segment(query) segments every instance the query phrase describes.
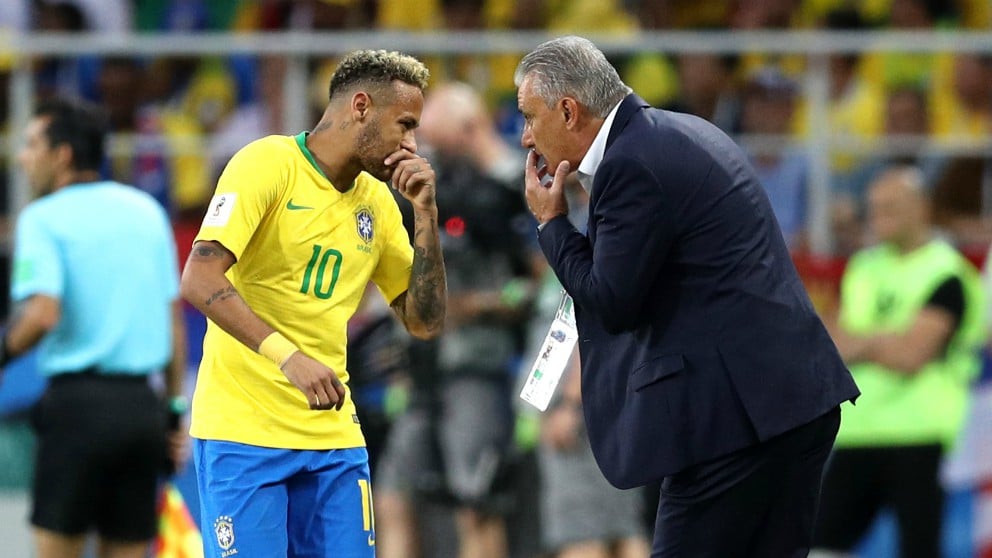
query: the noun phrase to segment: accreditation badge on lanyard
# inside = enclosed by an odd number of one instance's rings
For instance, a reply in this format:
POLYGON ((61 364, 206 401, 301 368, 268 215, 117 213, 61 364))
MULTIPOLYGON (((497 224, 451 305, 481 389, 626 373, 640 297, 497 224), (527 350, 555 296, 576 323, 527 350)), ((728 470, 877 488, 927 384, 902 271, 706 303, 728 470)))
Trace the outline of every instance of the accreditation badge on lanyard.
POLYGON ((578 337, 574 314, 574 307, 572 298, 562 290, 562 298, 551 326, 520 394, 520 398, 542 411, 546 410, 562 375, 568 364, 578 337))

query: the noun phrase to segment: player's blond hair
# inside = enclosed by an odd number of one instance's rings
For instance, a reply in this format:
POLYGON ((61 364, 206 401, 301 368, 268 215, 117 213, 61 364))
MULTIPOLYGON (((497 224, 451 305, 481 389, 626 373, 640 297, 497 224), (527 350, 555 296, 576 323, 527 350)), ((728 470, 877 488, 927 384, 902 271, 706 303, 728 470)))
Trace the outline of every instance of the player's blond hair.
POLYGON ((344 57, 331 77, 329 88, 329 99, 333 99, 337 93, 353 89, 355 85, 370 86, 381 86, 388 85, 396 80, 415 86, 423 91, 427 86, 430 73, 423 63, 412 56, 395 51, 377 50, 361 50, 350 53, 344 57))

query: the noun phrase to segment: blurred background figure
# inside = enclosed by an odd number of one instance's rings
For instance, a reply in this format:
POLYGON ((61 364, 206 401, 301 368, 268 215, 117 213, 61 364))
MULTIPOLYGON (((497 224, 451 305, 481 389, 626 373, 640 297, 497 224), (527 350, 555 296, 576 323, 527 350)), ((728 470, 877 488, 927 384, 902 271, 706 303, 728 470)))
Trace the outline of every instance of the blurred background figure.
POLYGON ((741 103, 737 89, 735 72, 738 66, 737 56, 708 53, 681 53, 676 58, 676 66, 678 74, 679 94, 666 108, 676 111, 690 113, 708 120, 730 135, 741 132, 741 103))
POLYGON ((366 443, 370 465, 374 469, 379 460, 395 415, 404 401, 410 378, 409 346, 411 339, 375 289, 371 282, 356 313, 348 323, 347 369, 350 377, 349 386, 352 390, 366 443))
POLYGON ((947 232, 958 247, 967 253, 983 253, 985 248, 992 242, 992 160, 987 156, 972 155, 953 157, 949 159, 943 167, 934 187, 933 195, 935 223, 947 232))
POLYGON ((839 319, 830 329, 834 339, 863 393, 856 406, 846 406, 834 452, 826 468, 815 545, 822 550, 821 558, 851 551, 883 507, 892 507, 898 524, 900 555, 906 558, 939 556, 944 498, 938 472, 946 452, 956 442, 966 413, 970 383, 979 372, 979 351, 986 337, 986 308, 977 270, 945 240, 936 236, 931 224, 927 194, 921 173, 914 167, 894 167, 878 177, 869 189, 869 224, 878 244, 854 254, 843 278, 839 319))
MULTIPOLYGON (((838 254, 849 255, 864 246, 866 232, 865 224, 868 186, 883 172, 894 165, 912 165, 920 170, 929 196, 933 197, 930 191, 942 176, 947 160, 939 154, 925 149, 930 127, 927 91, 916 86, 906 85, 891 90, 887 96, 885 104, 883 141, 885 146, 893 151, 862 158, 852 172, 835 174, 832 186, 831 213, 831 228, 835 241, 835 250, 838 254)), ((935 224, 940 225, 940 202, 934 198, 935 224)))
POLYGON ((916 166, 923 174, 926 187, 931 188, 940 175, 946 161, 938 155, 924 151, 925 143, 930 131, 928 103, 929 98, 925 89, 912 85, 906 85, 892 89, 887 96, 884 109, 884 127, 882 139, 894 152, 868 157, 852 173, 836 178, 834 189, 837 198, 850 197, 861 210, 865 207, 867 187, 881 172, 896 164, 916 166))
MULTIPOLYGON (((35 59, 35 74, 37 82, 38 95, 43 98, 52 96, 77 97, 92 93, 94 71, 99 60, 96 56, 79 56, 71 57, 49 56, 35 59)), ((32 18, 37 29, 58 34, 80 33, 92 30, 91 22, 77 5, 71 2, 38 2, 33 5, 32 18)))
POLYGON ((947 141, 977 140, 987 136, 992 130, 992 54, 957 53, 950 62, 949 86, 940 90, 943 94, 935 96, 932 114, 935 134, 947 141))
MULTIPOLYGON (((865 75, 864 58, 860 53, 834 53, 829 56, 829 99, 828 114, 830 133, 845 147, 854 147, 831 154, 830 169, 834 176, 847 176, 860 163, 864 150, 857 147, 876 140, 883 126, 885 92, 881 84, 865 75)), ((852 7, 831 10, 823 17, 823 25, 826 29, 851 33, 865 31, 868 27, 862 16, 852 7)), ((806 135, 818 132, 809 130, 805 114, 799 114, 800 120, 797 124, 806 135)), ((804 105, 801 112, 809 111, 809 107, 804 105)))
POLYGON ((15 251, 15 272, 10 292, 19 309, 0 338, 0 367, 39 345, 38 367, 50 381, 33 415, 38 442, 33 481, 31 520, 38 558, 71 558, 81 556, 90 531, 96 532, 101 556, 117 558, 144 558, 157 531, 156 503, 159 477, 182 468, 190 444, 179 420, 186 409, 183 387, 186 359, 185 330, 179 303, 176 251, 167 215, 149 196, 121 183, 99 180, 106 129, 102 116, 93 107, 54 99, 40 106, 25 131, 26 139, 17 159, 38 198, 19 214, 15 251), (168 408, 151 387, 149 377, 164 373, 168 408))
POLYGON ((775 68, 768 67, 757 71, 749 77, 744 87, 741 126, 741 133, 747 135, 762 135, 767 139, 750 151, 751 161, 768 196, 774 213, 790 250, 794 251, 806 249, 807 233, 808 180, 809 166, 806 153, 790 145, 789 137, 798 93, 797 84, 775 68))
MULTIPOLYGON (((650 552, 646 536, 657 502, 658 487, 624 491, 612 487, 598 470, 587 435, 582 412, 578 351, 574 352, 572 361, 563 376, 547 411, 541 413, 528 404, 518 401, 519 411, 518 433, 527 422, 533 420, 537 426, 537 462, 540 481, 535 499, 539 507, 540 549, 557 558, 646 558, 650 552)), ((527 340, 518 380, 517 393, 521 389, 542 346, 561 301, 562 287, 550 268, 545 263, 527 328, 527 340)), ((580 227, 585 225, 588 217, 588 192, 571 176, 566 185, 570 221, 580 227)))
POLYGON ((509 555, 505 522, 513 504, 511 487, 507 482, 512 464, 514 419, 510 386, 534 289, 536 259, 532 255, 532 222, 521 195, 522 155, 499 138, 480 95, 465 83, 436 84, 428 93, 418 136, 436 171, 438 181, 437 196, 449 295, 446 330, 436 343, 414 342, 412 359, 413 383, 407 410, 396 420, 376 477, 376 506, 379 555, 388 558, 413 556, 417 545, 414 506, 422 497, 449 502, 454 507, 460 558, 504 558, 509 555))
MULTIPOLYGON (((210 144, 210 177, 216 179, 231 156, 248 143, 249 138, 263 137, 271 134, 288 133, 283 113, 284 106, 283 90, 287 64, 285 56, 260 56, 257 61, 257 77, 254 83, 255 95, 253 100, 235 107, 229 116, 219 122, 210 144)), ((319 79, 320 99, 321 105, 326 95, 325 88, 328 79, 319 79)))
MULTIPOLYGON (((585 429, 582 409, 578 355, 576 350, 571 364, 562 377, 558 393, 542 420, 539 456, 542 486, 541 509, 542 539, 546 548, 558 558, 647 558, 651 551, 642 520, 644 502, 640 490, 619 490, 609 484, 597 467, 585 429)), ((552 321, 549 317, 544 323, 545 327, 552 321)), ((557 296, 560 289, 554 289, 557 296)))

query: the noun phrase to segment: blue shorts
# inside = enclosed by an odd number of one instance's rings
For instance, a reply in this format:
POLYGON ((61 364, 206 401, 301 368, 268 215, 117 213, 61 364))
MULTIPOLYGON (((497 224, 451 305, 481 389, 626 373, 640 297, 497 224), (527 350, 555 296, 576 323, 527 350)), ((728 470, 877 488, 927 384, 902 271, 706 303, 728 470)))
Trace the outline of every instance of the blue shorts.
POLYGON ((223 441, 193 439, 194 460, 201 505, 201 528, 203 535, 205 558, 255 558, 375 558, 375 537, 367 450, 363 448, 328 450, 294 450, 267 448, 223 441))

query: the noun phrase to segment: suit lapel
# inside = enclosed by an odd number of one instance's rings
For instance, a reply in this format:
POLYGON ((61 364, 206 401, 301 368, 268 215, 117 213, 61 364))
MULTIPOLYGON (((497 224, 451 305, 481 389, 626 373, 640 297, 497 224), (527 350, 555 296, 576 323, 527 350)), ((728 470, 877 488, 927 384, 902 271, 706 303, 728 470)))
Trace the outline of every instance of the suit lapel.
MULTIPOLYGON (((650 107, 650 105, 636 94, 631 93, 622 100, 618 109, 607 138, 605 151, 608 152, 613 142, 627 125, 634 114, 645 108, 650 107)), ((596 234, 595 225, 593 221, 594 213, 591 208, 586 227, 586 234, 590 241, 594 243, 596 234)), ((595 188, 595 180, 590 194, 591 198, 590 203, 595 205, 597 188, 595 188)))

